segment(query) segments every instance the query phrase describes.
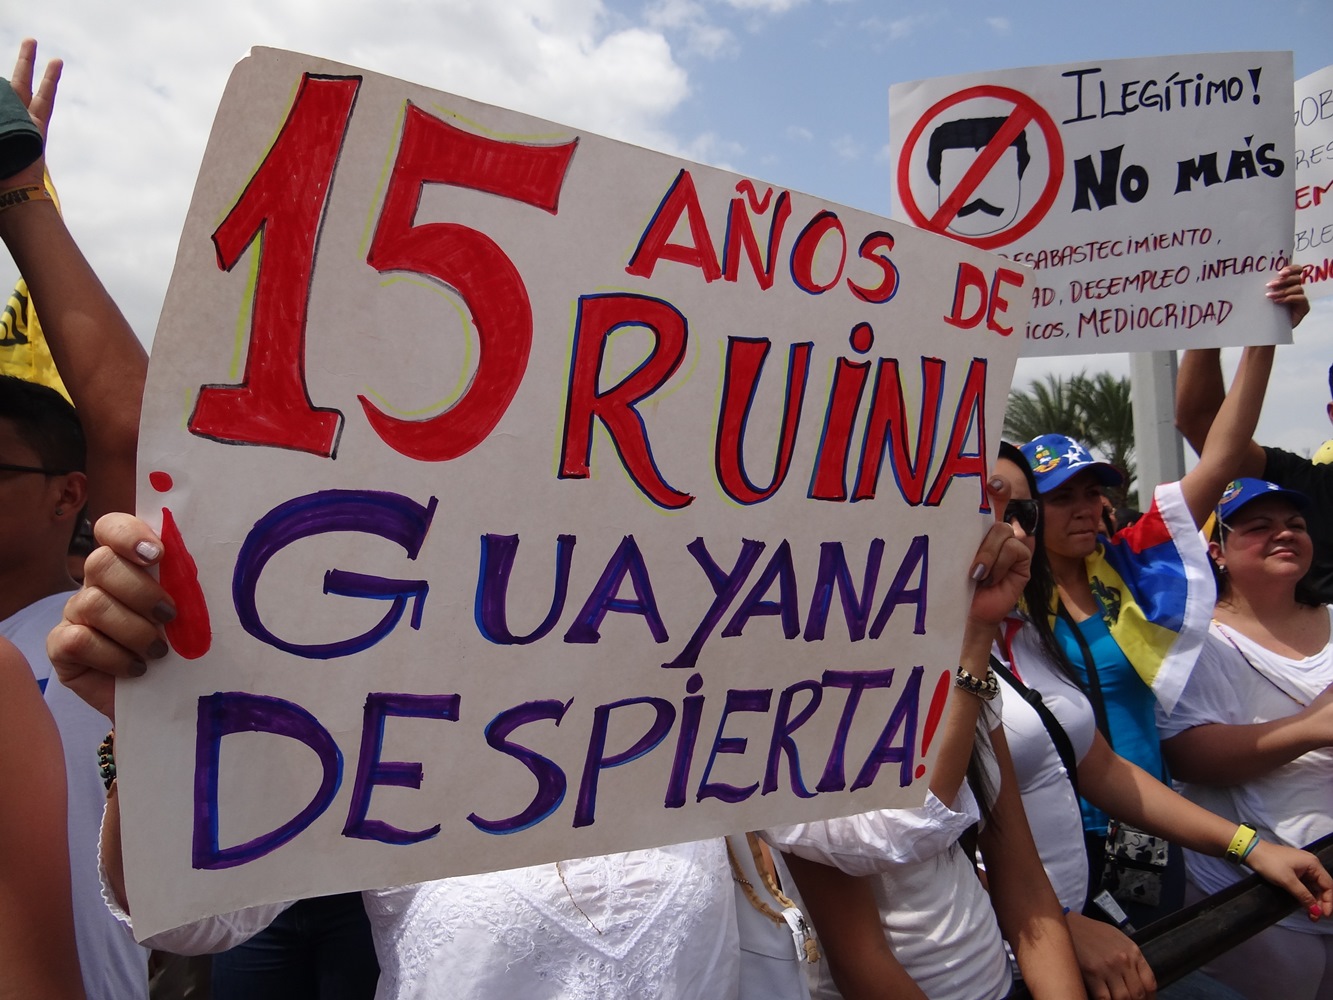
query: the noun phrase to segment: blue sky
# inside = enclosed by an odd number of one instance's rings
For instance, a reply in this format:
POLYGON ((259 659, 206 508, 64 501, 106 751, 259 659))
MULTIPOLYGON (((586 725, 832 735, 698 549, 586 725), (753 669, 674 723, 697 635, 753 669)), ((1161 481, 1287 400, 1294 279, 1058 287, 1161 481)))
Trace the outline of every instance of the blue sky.
POLYGON ((668 121, 683 134, 706 132, 719 136, 719 150, 736 170, 881 214, 889 215, 887 87, 892 83, 987 70, 1075 61, 1212 51, 1293 50, 1296 78, 1333 63, 1333 4, 1306 1, 1284 6, 1280 19, 1271 5, 1233 2, 1206 3, 1121 0, 1112 4, 947 2, 936 4, 816 0, 804 3, 752 3, 749 10, 710 4, 712 26, 728 30, 731 39, 711 55, 684 32, 676 58, 688 70, 692 92, 668 121))
MULTIPOLYGON (((39 38, 43 54, 67 60, 49 154, 72 229, 144 341, 151 341, 211 119, 231 67, 251 45, 272 45, 316 54, 714 164, 882 215, 889 213, 888 88, 892 83, 965 72, 1083 60, 1213 51, 1291 49, 1298 78, 1333 62, 1333 2, 1309 0, 1286 4, 1121 0, 1115 4, 935 2, 856 0, 386 0, 236 0, 208 5, 147 0, 127 5, 94 0, 44 0, 0 26, 0 51, 13 52, 24 34, 39 38)), ((1319 305, 1280 356, 1259 437, 1298 451, 1311 451, 1328 435, 1326 370, 1333 355, 1333 298, 1319 305)), ((1094 366, 1128 372, 1125 356, 1021 362, 1018 380, 1094 366)), ((0 259, 0 282, 12 281, 13 267, 0 259)))

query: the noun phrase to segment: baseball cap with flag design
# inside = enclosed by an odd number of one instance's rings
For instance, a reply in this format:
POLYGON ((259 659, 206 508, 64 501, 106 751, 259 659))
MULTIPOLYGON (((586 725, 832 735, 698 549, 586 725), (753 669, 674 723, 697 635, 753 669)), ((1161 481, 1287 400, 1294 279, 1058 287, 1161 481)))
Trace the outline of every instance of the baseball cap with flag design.
POLYGON ((1087 470, 1093 471, 1099 483, 1105 486, 1118 486, 1124 482, 1124 475, 1111 464, 1097 459, 1082 444, 1062 434, 1046 434, 1035 438, 1019 448, 1033 470, 1039 494, 1045 494, 1057 488, 1073 476, 1087 470))

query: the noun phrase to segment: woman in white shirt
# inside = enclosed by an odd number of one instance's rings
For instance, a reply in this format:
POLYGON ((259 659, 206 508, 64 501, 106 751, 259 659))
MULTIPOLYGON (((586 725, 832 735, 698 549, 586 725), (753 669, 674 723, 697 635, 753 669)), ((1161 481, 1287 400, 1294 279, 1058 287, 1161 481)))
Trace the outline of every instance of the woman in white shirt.
MULTIPOLYGON (((1260 480, 1244 479, 1232 483, 1222 498, 1210 551, 1219 572, 1219 597, 1209 637, 1173 715, 1158 717, 1168 764, 1190 799, 1253 829, 1265 840, 1302 846, 1333 830, 1333 608, 1305 598, 1300 585, 1311 564, 1312 546, 1304 518, 1310 503, 1303 495, 1260 480)), ((1301 1000, 1333 996, 1333 927, 1327 921, 1312 925, 1296 914, 1241 945, 1208 967, 1250 997, 1301 1000)), ((1192 888, 1203 893, 1215 892, 1234 881, 1237 874, 1215 859, 1188 854, 1187 869, 1192 888)))

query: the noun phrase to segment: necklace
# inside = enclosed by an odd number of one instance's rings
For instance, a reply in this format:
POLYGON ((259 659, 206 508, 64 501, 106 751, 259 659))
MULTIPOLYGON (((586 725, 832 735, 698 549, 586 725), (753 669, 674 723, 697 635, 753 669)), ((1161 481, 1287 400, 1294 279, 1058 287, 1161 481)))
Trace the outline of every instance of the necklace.
POLYGON ((566 879, 566 877, 561 866, 561 861, 556 861, 555 867, 560 880, 572 905, 584 918, 587 922, 598 935, 602 936, 604 932, 592 919, 575 898, 566 879))

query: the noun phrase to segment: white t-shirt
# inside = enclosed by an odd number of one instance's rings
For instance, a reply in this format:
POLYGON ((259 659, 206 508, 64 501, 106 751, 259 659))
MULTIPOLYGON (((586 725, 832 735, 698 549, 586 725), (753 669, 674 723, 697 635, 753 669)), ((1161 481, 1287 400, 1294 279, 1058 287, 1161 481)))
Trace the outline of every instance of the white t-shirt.
MULTIPOLYGON (((376 1000, 512 1000, 737 1000, 739 956, 732 876, 722 839, 652 849, 429 882, 362 893, 381 966, 376 1000)), ((274 904, 205 919, 149 939, 154 946, 183 955, 225 950, 265 928, 288 904, 274 904)))
POLYGON ((88 1000, 142 1000, 147 994, 147 949, 136 944, 130 932, 103 905, 97 863, 98 843, 105 793, 97 767, 97 749, 111 727, 107 719, 63 686, 54 675, 46 651, 47 634, 60 621, 68 593, 58 593, 35 602, 0 623, 0 634, 14 643, 24 655, 43 690, 46 703, 55 721, 64 749, 67 786, 69 851, 74 924, 82 976, 88 1000))
MULTIPOLYGON (((979 819, 979 808, 969 788, 965 783, 952 810, 931 794, 920 809, 883 810, 862 815, 763 831, 765 839, 781 849, 852 874, 871 877, 883 928, 896 959, 931 1000, 997 1000, 1007 995, 1012 982, 1009 962, 990 900, 965 852, 956 843, 958 836, 979 819)), ((826 963, 822 963, 817 993, 821 1000, 835 1000, 839 996, 826 963)), ((990 787, 998 790, 999 774, 990 754, 987 779, 990 787)), ((983 714, 983 724, 999 725, 989 704, 983 714)))
MULTIPOLYGON (((1081 811, 1065 768, 1040 716, 1003 678, 1000 684, 1003 722, 1023 803, 1041 860, 1061 905, 1081 913, 1087 894, 1087 872, 1081 811)), ((1022 682, 1042 696, 1042 700, 1068 736, 1077 761, 1081 762, 1091 748, 1096 730, 1093 708, 1084 694, 1050 662, 1034 629, 1027 625, 1014 634, 1011 645, 1014 660, 1009 665, 1022 682)), ((1004 651, 996 647, 995 654, 1004 661, 1004 651)))
MULTIPOLYGON (((1198 725, 1213 723, 1244 725, 1268 722, 1294 715, 1333 683, 1333 642, 1311 657, 1297 660, 1275 654, 1236 631, 1214 623, 1175 711, 1168 717, 1159 710, 1158 727, 1163 741, 1198 725)), ((1301 848, 1333 830, 1333 748, 1323 748, 1305 754, 1257 779, 1231 787, 1179 782, 1181 792, 1205 808, 1229 819, 1253 824, 1261 838, 1301 848)), ((1207 894, 1219 891, 1247 874, 1224 860, 1186 851, 1187 871, 1191 881, 1207 894)), ((1301 913, 1285 919, 1282 925, 1308 933, 1333 934, 1330 921, 1311 922, 1301 913)))

